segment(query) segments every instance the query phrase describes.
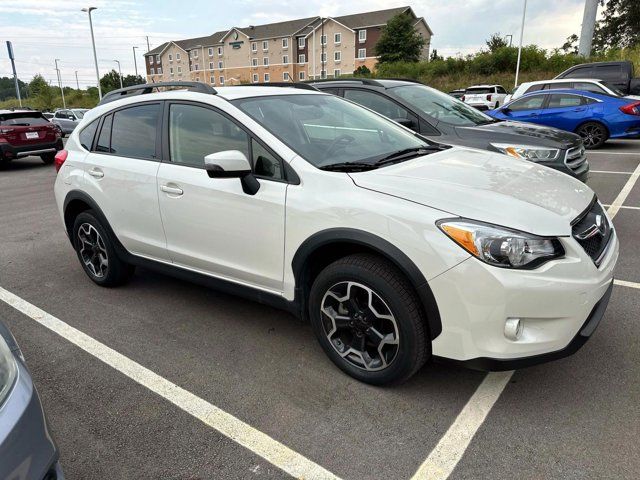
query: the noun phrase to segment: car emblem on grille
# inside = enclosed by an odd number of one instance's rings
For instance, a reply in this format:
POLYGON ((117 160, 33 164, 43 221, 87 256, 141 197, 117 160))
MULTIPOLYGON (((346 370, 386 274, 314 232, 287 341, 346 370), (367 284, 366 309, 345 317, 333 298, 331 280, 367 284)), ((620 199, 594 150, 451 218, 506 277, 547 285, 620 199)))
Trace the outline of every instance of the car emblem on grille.
POLYGON ((582 232, 575 235, 577 239, 581 240, 585 240, 590 238, 598 234, 604 237, 607 232, 607 223, 602 215, 596 215, 595 218, 594 223, 582 232))

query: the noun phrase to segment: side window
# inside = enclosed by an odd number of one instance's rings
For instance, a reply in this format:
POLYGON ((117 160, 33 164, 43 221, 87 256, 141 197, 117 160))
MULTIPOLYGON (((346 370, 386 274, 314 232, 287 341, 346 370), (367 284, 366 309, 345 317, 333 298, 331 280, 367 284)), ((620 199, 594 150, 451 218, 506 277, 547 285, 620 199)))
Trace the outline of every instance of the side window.
POLYGON ((590 97, 582 97, 583 105, 593 104, 599 102, 597 100, 590 97))
POLYGON ((557 108, 574 107, 582 105, 582 97, 577 95, 559 94, 551 94, 549 102, 547 108, 557 108))
POLYGON ((344 98, 369 108, 374 111, 391 119, 405 119, 410 118, 409 112, 392 101, 376 93, 363 90, 351 89, 344 89, 344 98))
POLYGON ((610 80, 614 81, 617 80, 621 80, 622 74, 622 69, 621 65, 606 65, 602 66, 596 66, 595 71, 595 78, 605 80, 610 80))
POLYGON ((497 93, 500 94, 505 94, 507 93, 505 89, 501 86, 496 87, 497 89, 497 93))
POLYGON ((546 89, 572 89, 573 87, 573 82, 559 82, 557 83, 546 84, 546 89))
POLYGON ((161 104, 146 104, 120 110, 114 113, 111 144, 111 153, 121 156, 148 159, 156 159, 156 136, 158 121, 161 111, 161 104))
POLYGON ((593 78, 595 73, 593 68, 588 66, 583 67, 579 67, 565 75, 563 78, 593 78))
POLYGON ((79 139, 81 146, 87 150, 91 150, 92 145, 95 134, 99 123, 99 118, 93 121, 81 131, 79 135, 79 139))
POLYGON ((112 119, 113 115, 111 114, 106 116, 103 122, 102 126, 95 149, 96 152, 110 152, 111 131, 112 123, 112 119))
POLYGON ((259 143, 255 139, 251 139, 252 161, 254 172, 256 176, 282 180, 284 177, 281 162, 259 143))
POLYGON ((209 108, 184 104, 171 104, 169 114, 169 142, 170 158, 172 162, 189 166, 204 168, 204 157, 212 153, 228 150, 238 150, 242 152, 249 158, 249 138, 246 132, 225 116, 209 108))
POLYGON ((575 82, 574 87, 575 89, 579 90, 588 91, 596 93, 606 93, 604 89, 598 85, 593 83, 587 82, 575 82))
POLYGON ((545 95, 537 95, 521 99, 514 102, 509 105, 509 109, 512 111, 520 111, 527 110, 540 109, 544 101, 545 95))
POLYGON ((523 93, 528 93, 541 90, 545 88, 546 84, 535 84, 531 86, 523 93))

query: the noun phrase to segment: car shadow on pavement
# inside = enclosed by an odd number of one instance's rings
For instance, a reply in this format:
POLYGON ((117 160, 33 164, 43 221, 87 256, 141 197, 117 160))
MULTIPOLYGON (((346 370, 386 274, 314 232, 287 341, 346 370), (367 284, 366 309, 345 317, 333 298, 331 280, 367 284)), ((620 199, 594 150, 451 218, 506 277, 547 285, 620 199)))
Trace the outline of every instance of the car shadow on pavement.
POLYGON ((33 170, 43 168, 53 168, 53 165, 47 165, 38 158, 27 158, 23 159, 19 159, 4 163, 0 163, 0 172, 4 173, 9 172, 16 171, 33 170))

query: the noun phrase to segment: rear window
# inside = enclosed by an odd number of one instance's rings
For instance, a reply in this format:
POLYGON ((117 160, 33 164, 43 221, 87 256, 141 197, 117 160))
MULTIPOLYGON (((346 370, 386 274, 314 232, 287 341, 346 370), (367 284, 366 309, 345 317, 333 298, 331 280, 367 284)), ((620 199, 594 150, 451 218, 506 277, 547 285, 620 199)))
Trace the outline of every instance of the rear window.
POLYGON ((0 126, 27 126, 48 125, 49 121, 39 112, 26 112, 28 113, 20 112, 21 113, 0 114, 0 126))
POLYGON ((481 87, 483 88, 477 87, 479 88, 472 88, 466 89, 465 93, 468 94, 488 94, 495 93, 495 91, 494 87, 485 87, 487 88, 481 87))
POLYGON ((605 66, 596 66, 595 72, 596 78, 604 80, 617 80, 621 79, 622 75, 622 65, 607 65, 605 66))

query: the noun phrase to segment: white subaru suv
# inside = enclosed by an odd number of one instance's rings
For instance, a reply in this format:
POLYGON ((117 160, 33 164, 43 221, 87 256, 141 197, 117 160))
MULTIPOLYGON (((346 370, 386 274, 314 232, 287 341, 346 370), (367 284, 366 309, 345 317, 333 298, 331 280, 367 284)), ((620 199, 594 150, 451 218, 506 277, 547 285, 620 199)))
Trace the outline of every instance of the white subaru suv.
POLYGON ((88 112, 56 160, 55 196, 63 224, 86 274, 98 285, 109 287, 125 283, 136 266, 151 267, 285 309, 310 321, 323 349, 338 367, 359 380, 375 384, 406 380, 429 359, 449 360, 476 368, 500 370, 522 367, 573 353, 587 340, 601 319, 609 299, 618 251, 616 232, 593 191, 583 183, 544 166, 485 151, 437 145, 367 109, 307 86, 292 88, 242 86, 218 88, 183 82, 181 91, 151 92, 155 86, 130 87, 111 94, 97 107, 88 112))

